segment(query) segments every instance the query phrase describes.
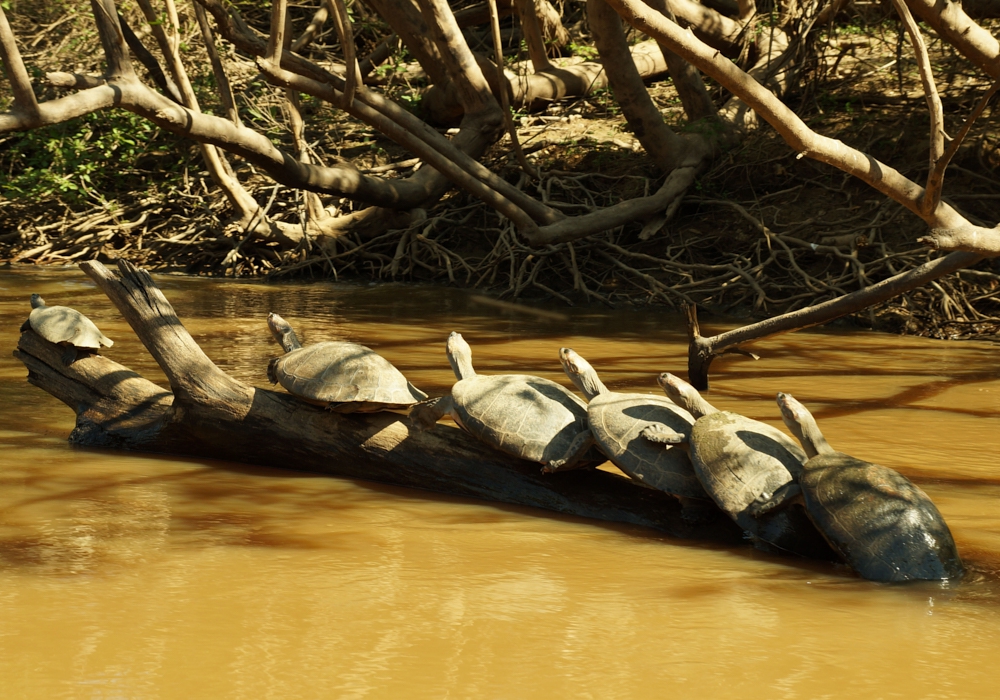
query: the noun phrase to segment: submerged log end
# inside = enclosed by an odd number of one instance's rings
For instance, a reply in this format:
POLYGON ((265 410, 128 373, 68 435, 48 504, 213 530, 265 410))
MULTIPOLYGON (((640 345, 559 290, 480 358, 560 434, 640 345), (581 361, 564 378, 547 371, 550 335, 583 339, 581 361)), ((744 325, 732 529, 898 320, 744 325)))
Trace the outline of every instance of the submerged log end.
POLYGON ((717 354, 713 351, 709 340, 700 336, 690 337, 688 349, 688 382, 699 391, 707 391, 709 387, 709 369, 717 354))

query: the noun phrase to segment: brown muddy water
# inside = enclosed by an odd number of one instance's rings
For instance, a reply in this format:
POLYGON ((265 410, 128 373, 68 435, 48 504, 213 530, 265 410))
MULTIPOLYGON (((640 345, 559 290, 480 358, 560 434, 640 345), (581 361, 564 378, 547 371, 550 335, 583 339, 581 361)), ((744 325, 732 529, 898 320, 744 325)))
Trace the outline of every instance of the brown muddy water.
MULTIPOLYGON (((945 515, 971 571, 963 582, 886 585, 860 581, 844 568, 666 537, 652 531, 354 481, 235 464, 79 449, 66 444, 74 416, 62 403, 25 382, 26 371, 11 355, 33 291, 88 313, 116 343, 105 354, 160 383, 163 376, 114 308, 81 272, 0 270, 0 694, 1 698, 987 698, 1000 693, 1000 344, 940 342, 856 332, 803 332, 759 343, 760 362, 738 358, 716 361, 711 401, 782 427, 773 394, 789 391, 815 411, 830 442, 838 449, 899 469, 925 489, 945 515)), ((483 304, 465 292, 399 286, 267 285, 162 277, 157 279, 194 337, 223 369, 243 381, 266 387, 266 362, 278 353, 264 322, 272 309, 289 318, 307 342, 343 338, 373 346, 430 393, 445 391, 453 379, 443 352, 447 332, 460 330, 473 347, 477 370, 537 373, 564 383, 556 351, 567 344, 591 361, 611 388, 657 392, 654 376, 661 371, 683 373, 686 363, 682 319, 656 311, 548 308, 545 316, 483 304)))

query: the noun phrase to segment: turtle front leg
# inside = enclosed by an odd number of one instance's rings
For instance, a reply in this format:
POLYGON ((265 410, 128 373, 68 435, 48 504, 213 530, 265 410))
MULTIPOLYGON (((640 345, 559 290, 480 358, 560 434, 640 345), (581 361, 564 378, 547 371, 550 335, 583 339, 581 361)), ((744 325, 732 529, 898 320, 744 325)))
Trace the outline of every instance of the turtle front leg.
POLYGON ((801 489, 798 483, 791 481, 776 489, 772 494, 764 492, 747 507, 747 511, 753 518, 758 518, 776 509, 789 504, 801 495, 801 489))
POLYGON ((432 429, 438 420, 452 412, 453 404, 451 396, 438 397, 415 404, 408 417, 410 425, 417 430, 422 431, 432 429))
POLYGON ((690 440, 687 435, 677 432, 666 425, 662 423, 651 423, 640 432, 642 437, 654 443, 667 444, 673 445, 686 443, 690 440))
POLYGON ((596 443, 591 431, 589 430, 579 433, 574 439, 567 450, 564 456, 558 459, 551 460, 542 468, 542 473, 551 473, 579 468, 579 462, 587 451, 596 443))
POLYGON ((63 364, 68 367, 70 366, 86 352, 78 350, 74 345, 66 345, 61 357, 63 364))

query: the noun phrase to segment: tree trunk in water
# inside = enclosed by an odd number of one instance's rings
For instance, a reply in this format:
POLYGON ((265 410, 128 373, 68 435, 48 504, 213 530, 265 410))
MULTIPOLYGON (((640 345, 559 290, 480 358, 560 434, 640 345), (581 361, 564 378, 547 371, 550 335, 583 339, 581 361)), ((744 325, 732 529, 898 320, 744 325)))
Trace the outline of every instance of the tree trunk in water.
POLYGON ((28 381, 63 401, 77 412, 77 424, 69 439, 79 445, 193 456, 304 470, 538 508, 576 516, 651 527, 677 537, 706 539, 735 546, 743 540, 739 529, 721 513, 709 523, 694 525, 682 519, 676 499, 611 473, 590 469, 543 476, 539 466, 500 454, 458 429, 442 424, 427 432, 411 432, 404 418, 392 413, 342 415, 306 403, 288 394, 251 387, 234 380, 212 363, 184 328, 169 303, 147 273, 122 260, 117 276, 98 262, 83 263, 81 267, 113 301, 166 374, 172 390, 165 390, 106 357, 90 354, 67 366, 63 362, 64 349, 46 341, 29 329, 22 333, 15 355, 29 369, 28 381))

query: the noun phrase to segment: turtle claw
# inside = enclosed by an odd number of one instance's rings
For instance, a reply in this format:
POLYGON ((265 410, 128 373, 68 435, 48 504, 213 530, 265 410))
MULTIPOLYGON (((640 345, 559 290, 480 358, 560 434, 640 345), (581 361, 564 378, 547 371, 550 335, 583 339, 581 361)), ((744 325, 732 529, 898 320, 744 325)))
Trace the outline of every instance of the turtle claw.
POLYGON ((564 466, 565 462, 564 460, 553 460, 547 464, 542 467, 541 472, 543 474, 549 474, 554 473, 560 470, 560 468, 564 466))
POLYGON ((642 430, 640 434, 644 438, 652 442, 656 443, 673 445, 687 442, 688 438, 683 434, 676 431, 661 423, 653 423, 642 430))
POLYGON ((788 482, 774 491, 773 493, 764 492, 753 502, 747 506, 746 512, 754 518, 758 518, 768 513, 789 502, 797 496, 801 495, 801 489, 797 483, 793 482, 788 482))

